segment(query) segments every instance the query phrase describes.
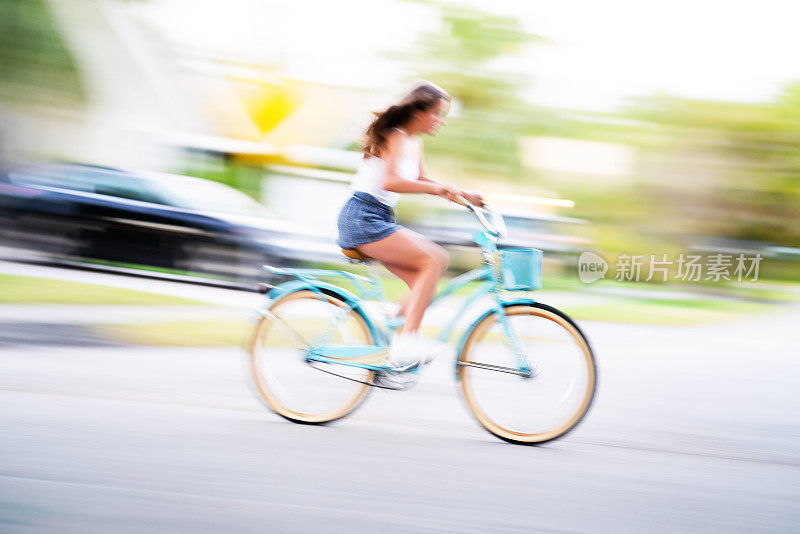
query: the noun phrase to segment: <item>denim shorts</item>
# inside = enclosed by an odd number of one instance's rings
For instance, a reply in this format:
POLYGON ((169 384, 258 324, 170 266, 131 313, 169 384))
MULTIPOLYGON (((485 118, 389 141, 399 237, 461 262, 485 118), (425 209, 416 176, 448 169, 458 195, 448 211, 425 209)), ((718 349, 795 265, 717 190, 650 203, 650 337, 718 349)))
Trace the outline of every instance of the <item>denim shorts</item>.
POLYGON ((379 201, 373 196, 365 192, 357 191, 345 204, 340 212, 338 219, 338 225, 339 237, 337 243, 341 248, 350 249, 360 245, 377 241, 387 237, 402 227, 397 224, 392 209, 379 201))

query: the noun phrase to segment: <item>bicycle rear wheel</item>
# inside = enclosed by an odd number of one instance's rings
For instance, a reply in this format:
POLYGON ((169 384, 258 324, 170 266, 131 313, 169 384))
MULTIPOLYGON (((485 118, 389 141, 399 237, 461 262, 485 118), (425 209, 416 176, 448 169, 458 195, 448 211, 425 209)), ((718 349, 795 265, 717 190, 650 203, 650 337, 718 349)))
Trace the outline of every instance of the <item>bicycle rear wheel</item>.
POLYGON ((590 346, 578 327, 564 314, 554 308, 538 303, 509 305, 505 310, 508 320, 532 366, 539 373, 530 379, 513 374, 517 367, 515 356, 496 313, 489 314, 476 325, 470 333, 458 358, 458 374, 464 395, 470 410, 483 427, 493 434, 509 442, 524 444, 542 443, 562 436, 577 425, 589 409, 596 388, 596 371, 594 359, 590 346))
POLYGON ((349 345, 371 345, 373 341, 366 321, 357 311, 351 310, 342 300, 330 295, 320 295, 308 289, 287 294, 274 302, 258 323, 248 347, 254 380, 261 398, 276 413, 294 422, 311 424, 326 423, 348 415, 364 400, 374 379, 374 371, 343 365, 321 364, 328 373, 307 364, 306 351, 310 342, 317 341, 328 332, 326 343, 349 345))

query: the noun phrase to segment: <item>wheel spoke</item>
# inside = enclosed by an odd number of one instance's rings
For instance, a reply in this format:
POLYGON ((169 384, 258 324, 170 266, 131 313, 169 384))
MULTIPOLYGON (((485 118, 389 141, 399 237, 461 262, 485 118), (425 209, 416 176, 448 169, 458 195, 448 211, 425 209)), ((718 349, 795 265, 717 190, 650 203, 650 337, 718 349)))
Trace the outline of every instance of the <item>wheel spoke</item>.
POLYGON ((296 422, 323 423, 345 416, 357 407, 367 394, 375 374, 370 370, 342 365, 333 365, 332 373, 321 373, 306 361, 307 339, 319 339, 322 334, 333 343, 348 345, 371 345, 373 341, 364 318, 340 300, 333 297, 322 298, 310 291, 302 290, 283 297, 273 303, 262 318, 250 344, 251 367, 258 390, 268 406, 280 415, 296 422))
POLYGON ((486 429, 505 440, 521 443, 538 443, 559 437, 575 426, 586 413, 593 397, 596 379, 594 362, 590 347, 581 333, 568 318, 556 310, 541 304, 511 306, 506 309, 507 321, 517 338, 520 348, 536 371, 530 375, 521 371, 506 336, 506 329, 494 314, 488 316, 477 325, 470 334, 458 360, 458 372, 462 388, 471 411, 486 429), (532 376, 528 380, 521 376, 532 376))
POLYGON ((276 325, 288 335, 296 340, 299 347, 307 348, 310 344, 301 335, 284 320, 280 317, 268 311, 264 315, 264 317, 271 319, 274 323, 276 325))
POLYGON ((530 374, 520 371, 519 369, 484 363, 468 361, 460 361, 456 363, 460 366, 474 367, 494 371, 517 375, 526 377, 530 374))

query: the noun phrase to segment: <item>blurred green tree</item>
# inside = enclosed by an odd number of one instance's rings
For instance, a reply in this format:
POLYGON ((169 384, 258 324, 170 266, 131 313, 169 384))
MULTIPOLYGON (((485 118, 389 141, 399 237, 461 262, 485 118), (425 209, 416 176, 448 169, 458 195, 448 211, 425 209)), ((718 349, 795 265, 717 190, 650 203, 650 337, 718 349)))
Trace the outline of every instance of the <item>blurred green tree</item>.
POLYGON ((412 78, 424 77, 444 87, 455 98, 458 112, 450 119, 446 134, 426 144, 429 154, 440 161, 449 161, 449 167, 457 167, 469 173, 519 178, 524 171, 519 158, 519 138, 528 132, 535 122, 536 109, 520 96, 529 81, 527 75, 510 73, 500 69, 495 63, 505 56, 518 54, 525 44, 545 41, 542 37, 526 32, 515 18, 491 14, 473 8, 426 0, 422 0, 441 17, 437 31, 421 32, 412 51, 390 54, 405 62, 412 78))
POLYGON ((53 16, 45 0, 0 0, 0 98, 29 102, 84 102, 85 94, 75 61, 59 32, 53 16))
POLYGON ((775 101, 766 103, 745 103, 702 101, 660 96, 638 100, 630 115, 658 128, 648 128, 648 142, 642 144, 643 168, 650 194, 666 207, 684 234, 800 246, 800 83, 789 85, 775 101))

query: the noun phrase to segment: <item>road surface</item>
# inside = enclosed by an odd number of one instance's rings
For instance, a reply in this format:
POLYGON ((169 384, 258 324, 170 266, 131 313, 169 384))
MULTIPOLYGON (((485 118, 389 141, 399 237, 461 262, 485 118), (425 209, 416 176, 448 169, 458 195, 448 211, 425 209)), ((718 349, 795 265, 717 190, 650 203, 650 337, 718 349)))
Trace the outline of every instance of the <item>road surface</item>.
MULTIPOLYGON (((537 447, 510 446, 482 430, 466 410, 453 377, 452 359, 438 358, 415 388, 406 392, 375 391, 354 415, 329 427, 291 425, 263 408, 250 390, 243 352, 234 347, 221 349, 149 348, 97 343, 37 343, 37 336, 18 335, 0 346, 0 529, 1 533, 304 532, 796 532, 800 526, 800 333, 797 307, 782 307, 772 313, 727 324, 692 328, 583 322, 595 350, 601 378, 595 404, 583 424, 561 440, 537 447)), ((41 314, 8 307, 0 315, 6 332, 32 324, 41 314)), ((239 302, 233 292, 191 287, 193 297, 224 304, 239 302)), ((154 291, 167 287, 164 282, 148 282, 154 291)))

